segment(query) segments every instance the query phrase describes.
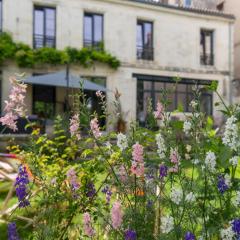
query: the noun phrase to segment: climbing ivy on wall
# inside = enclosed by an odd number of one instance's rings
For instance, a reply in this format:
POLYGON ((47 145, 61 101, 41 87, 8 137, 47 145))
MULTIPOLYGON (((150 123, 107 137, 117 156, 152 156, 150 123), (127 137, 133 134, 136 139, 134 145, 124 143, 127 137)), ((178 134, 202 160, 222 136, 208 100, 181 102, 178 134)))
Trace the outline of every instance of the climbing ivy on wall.
POLYGON ((93 66, 94 62, 99 62, 103 63, 108 64, 111 68, 116 69, 120 66, 120 61, 109 53, 104 50, 97 50, 90 48, 85 48, 79 49, 68 47, 64 50, 58 50, 54 48, 45 47, 37 49, 32 49, 27 45, 22 43, 18 43, 14 42, 11 36, 7 33, 0 33, 0 65, 6 60, 11 59, 16 61, 19 67, 28 67, 32 68, 38 64, 45 64, 60 65, 64 64, 71 63, 79 64, 85 67, 93 66))

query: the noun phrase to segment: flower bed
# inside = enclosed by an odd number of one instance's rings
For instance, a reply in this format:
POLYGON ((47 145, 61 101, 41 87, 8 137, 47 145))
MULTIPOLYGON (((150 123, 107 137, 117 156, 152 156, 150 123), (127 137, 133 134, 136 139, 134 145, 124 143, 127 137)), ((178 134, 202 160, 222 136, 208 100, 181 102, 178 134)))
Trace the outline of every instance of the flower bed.
MULTIPOLYGON (((18 207, 24 209, 23 214, 27 215, 31 208, 31 230, 28 237, 35 239, 118 239, 132 240, 139 239, 149 240, 154 239, 184 240, 205 239, 240 239, 240 171, 239 166, 240 138, 239 129, 240 111, 239 107, 222 105, 222 109, 228 119, 223 129, 223 134, 218 134, 219 129, 214 129, 212 119, 201 112, 199 100, 201 93, 199 89, 195 91, 195 99, 191 102, 192 114, 187 116, 185 121, 171 121, 171 114, 166 111, 168 103, 164 95, 159 101, 155 112, 149 107, 148 115, 152 123, 146 128, 139 127, 137 123, 131 123, 127 134, 111 132, 103 135, 97 121, 101 116, 89 113, 86 107, 86 98, 81 90, 75 97, 75 107, 69 122, 70 131, 66 131, 62 120, 59 116, 55 122, 54 136, 50 138, 46 135, 42 135, 35 129, 32 133, 31 141, 27 147, 23 148, 15 147, 14 152, 20 156, 23 164, 27 164, 32 174, 32 181, 29 177, 24 165, 19 165, 19 173, 15 183, 17 196, 19 201, 18 207), (82 128, 85 132, 88 126, 88 136, 82 136, 82 128), (152 131, 156 126, 160 126, 157 131, 152 131)), ((8 228, 9 239, 18 239, 18 232, 23 232, 22 224, 19 228, 14 222, 18 216, 17 210, 4 218, 9 223, 8 228)), ((101 93, 96 92, 105 114, 109 115, 105 99, 101 93)), ((3 124, 14 128, 16 119, 0 119, 3 124)), ((19 111, 7 108, 14 116, 18 116, 19 111)), ((209 89, 216 90, 215 82, 209 89)), ((21 117, 25 111, 20 111, 21 117)))

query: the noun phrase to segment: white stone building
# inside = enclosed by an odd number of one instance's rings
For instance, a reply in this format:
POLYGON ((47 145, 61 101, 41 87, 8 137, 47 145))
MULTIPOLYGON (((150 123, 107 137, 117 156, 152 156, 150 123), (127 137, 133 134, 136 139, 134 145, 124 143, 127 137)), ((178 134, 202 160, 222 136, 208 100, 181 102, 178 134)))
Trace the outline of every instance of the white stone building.
MULTIPOLYGON (((11 33, 15 41, 25 43, 33 47, 40 47, 46 45, 62 49, 68 46, 79 48, 103 42, 106 50, 115 56, 121 61, 121 65, 116 71, 103 64, 97 63, 92 68, 86 68, 76 65, 71 65, 70 70, 72 74, 83 77, 99 79, 106 84, 108 100, 113 99, 113 91, 117 88, 122 95, 122 109, 127 115, 127 120, 139 120, 144 123, 146 115, 146 101, 151 96, 155 105, 162 89, 173 89, 175 83, 174 78, 178 77, 182 79, 177 88, 169 96, 171 103, 169 110, 175 109, 181 103, 185 111, 189 111, 188 105, 192 98, 192 89, 195 84, 202 85, 208 84, 213 80, 218 80, 220 93, 227 101, 231 101, 232 92, 231 83, 233 76, 233 32, 234 16, 220 12, 191 7, 184 5, 179 6, 169 3, 171 5, 152 0, 20 0, 1 0, 1 22, 2 31, 11 33)), ((50 87, 29 85, 27 99, 30 114, 38 114, 36 105, 45 101, 43 96, 47 96, 46 111, 51 108, 56 112, 62 112, 66 89, 54 86, 50 87)), ((2 109, 4 100, 8 97, 9 87, 8 77, 16 72, 26 72, 27 76, 35 74, 54 72, 65 70, 65 66, 44 66, 24 69, 20 68, 12 61, 7 61, 1 68, 2 77, 1 86, 1 97, 2 109)), ((202 101, 203 110, 210 114, 214 113, 213 102, 218 99, 209 92, 203 92, 202 101)))

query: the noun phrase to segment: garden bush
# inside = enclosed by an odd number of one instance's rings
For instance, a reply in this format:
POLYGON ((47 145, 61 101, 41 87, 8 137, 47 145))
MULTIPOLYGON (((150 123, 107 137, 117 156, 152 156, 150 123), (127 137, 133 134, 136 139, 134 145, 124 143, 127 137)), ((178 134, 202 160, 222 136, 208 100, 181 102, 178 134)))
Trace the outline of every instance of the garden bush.
MULTIPOLYGON (((101 239, 150 240, 155 239, 168 240, 221 239, 228 240, 240 238, 240 174, 239 165, 240 143, 240 106, 228 106, 224 103, 218 104, 226 118, 226 125, 215 129, 213 119, 201 112, 200 99, 202 89, 196 88, 191 105, 192 113, 185 115, 185 121, 172 120, 171 113, 167 111, 169 102, 164 92, 158 102, 156 111, 148 107, 148 126, 144 128, 133 122, 129 125, 127 133, 101 132, 98 123, 99 115, 89 113, 86 109, 86 97, 80 88, 78 95, 74 96, 75 102, 71 118, 69 122, 69 131, 62 126, 66 125, 60 117, 56 118, 53 136, 42 135, 35 129, 32 133, 30 143, 24 147, 15 146, 11 149, 22 159, 15 185, 20 208, 27 214, 31 208, 32 223, 31 228, 23 239, 101 239), (84 116, 85 125, 81 125, 81 120, 84 116)), ((18 232, 22 232, 23 225, 16 225, 17 209, 12 214, 6 217, 9 239, 18 239, 18 232)), ((9 107, 5 108, 7 114, 12 114, 0 120, 4 125, 15 127, 9 119, 13 115, 15 122, 19 114, 14 103, 9 107)), ((105 114, 109 116, 105 99, 101 92, 96 92, 105 114)), ((216 83, 214 82, 208 89, 216 92, 216 83)), ((24 90, 22 83, 13 80, 14 84, 24 90)), ((17 98, 25 98, 18 95, 20 91, 10 92, 17 98)))

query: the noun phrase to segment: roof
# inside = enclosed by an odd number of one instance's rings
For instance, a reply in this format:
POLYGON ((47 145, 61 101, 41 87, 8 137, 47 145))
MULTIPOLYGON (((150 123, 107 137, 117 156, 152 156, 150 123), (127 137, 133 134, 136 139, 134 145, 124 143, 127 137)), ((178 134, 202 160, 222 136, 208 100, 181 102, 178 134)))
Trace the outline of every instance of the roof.
POLYGON ((232 14, 224 13, 220 11, 216 10, 203 9, 199 8, 187 7, 181 6, 177 6, 164 3, 155 1, 153 0, 127 0, 127 1, 150 5, 157 6, 170 9, 182 11, 188 12, 205 15, 221 17, 223 18, 235 20, 235 16, 232 14))
POLYGON ((100 90, 101 91, 106 92, 106 88, 102 86, 85 79, 69 74, 69 81, 67 81, 67 76, 66 71, 62 71, 58 72, 41 75, 32 76, 23 81, 28 84, 35 84, 49 86, 65 87, 74 88, 80 88, 80 82, 84 83, 83 84, 83 89, 86 90, 96 91, 100 90))

